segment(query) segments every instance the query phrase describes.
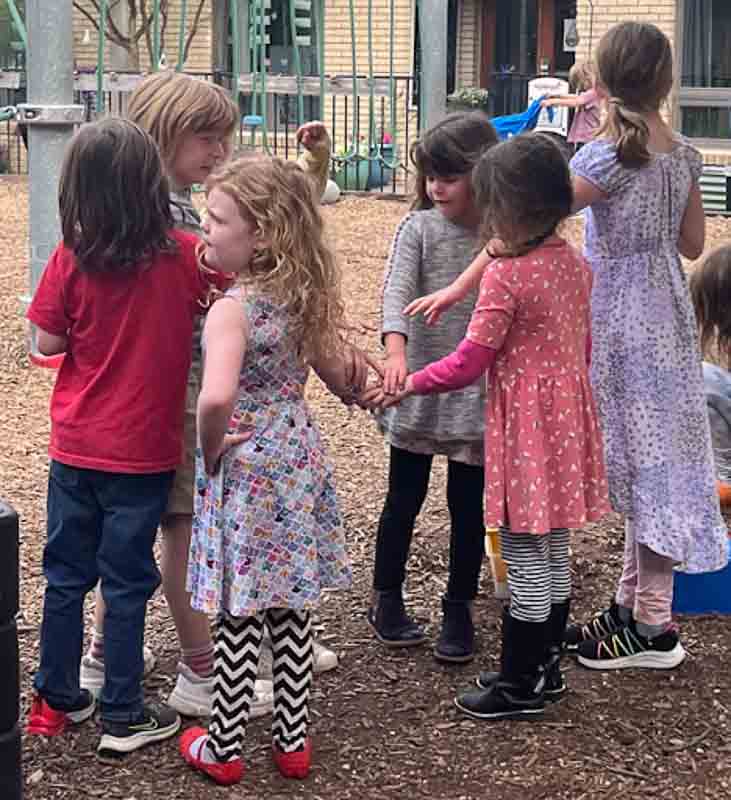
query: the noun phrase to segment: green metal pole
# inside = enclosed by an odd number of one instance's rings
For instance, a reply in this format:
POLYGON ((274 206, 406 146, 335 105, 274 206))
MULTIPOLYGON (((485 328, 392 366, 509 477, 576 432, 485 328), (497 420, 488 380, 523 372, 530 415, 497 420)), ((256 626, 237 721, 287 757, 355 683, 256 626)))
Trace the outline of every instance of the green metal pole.
POLYGON ((96 111, 98 115, 103 114, 105 105, 104 96, 105 51, 108 4, 107 0, 100 0, 100 11, 97 62, 97 82, 96 105, 96 111))
POLYGON ((290 0, 289 5, 289 16, 291 36, 295 66, 295 70, 297 81, 297 103, 298 125, 302 125, 304 121, 304 100, 302 88, 302 68, 298 42, 296 19, 296 7, 295 0, 290 0))
POLYGON ((325 94, 325 36, 324 25, 325 19, 324 0, 315 0, 316 18, 315 18, 318 61, 320 104, 319 115, 321 119, 324 116, 325 94))
POLYGON ((176 72, 181 72, 183 68, 185 59, 184 56, 187 13, 187 0, 181 0, 181 19, 178 40, 178 56, 176 68, 176 72))
MULTIPOLYGON (((231 93, 234 100, 238 97, 238 82, 241 71, 241 62, 239 16, 238 0, 233 0, 230 4, 230 19, 232 34, 232 63, 233 77, 231 93)), ((255 106, 253 110, 256 114, 255 106)))
POLYGON ((13 25, 17 33, 20 37, 23 43, 24 48, 27 52, 28 47, 27 32, 22 17, 21 17, 14 0, 6 0, 7 5, 10 13, 13 25))
POLYGON ((160 0, 153 0, 153 51, 152 55, 154 64, 152 66, 153 71, 158 71, 160 63, 160 0))
POLYGON ((373 45, 373 0, 368 0, 367 13, 368 66, 369 91, 368 110, 369 117, 368 126, 368 156, 369 160, 373 158, 373 152, 375 136, 375 101, 374 78, 373 45))

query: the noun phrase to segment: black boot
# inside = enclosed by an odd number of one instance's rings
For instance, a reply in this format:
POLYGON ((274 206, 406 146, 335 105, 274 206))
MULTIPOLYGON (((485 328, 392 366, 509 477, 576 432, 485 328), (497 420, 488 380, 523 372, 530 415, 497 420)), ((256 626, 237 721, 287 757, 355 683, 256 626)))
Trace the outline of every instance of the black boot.
POLYGON ((375 605, 370 608, 367 615, 367 620, 372 627, 376 637, 382 644, 392 648, 412 647, 423 643, 427 638, 423 629, 406 614, 401 588, 397 589, 374 592, 375 600, 375 605))
POLYGON ((504 618, 500 676, 487 688, 469 692, 457 697, 455 703, 461 711, 476 718, 490 720, 536 718, 543 713, 545 705, 545 676, 543 662, 545 657, 548 627, 548 622, 538 623, 519 621, 507 614, 504 618))
MULTIPOLYGON (((560 665, 561 659, 563 638, 569 614, 570 600, 563 603, 552 604, 548 623, 548 645, 544 667, 546 683, 545 688, 545 701, 553 702, 559 700, 565 694, 567 687, 560 665)), ((479 688, 488 689, 499 677, 500 672, 492 671, 481 671, 476 682, 479 688)), ((504 624, 508 612, 504 612, 504 624)))
POLYGON ((547 645, 547 654, 545 664, 546 685, 545 689, 546 701, 557 701, 565 694, 567 687, 561 668, 561 661, 564 638, 570 610, 570 599, 560 603, 552 604, 548 622, 547 645))
POLYGON ((470 661, 474 658, 474 627, 472 619, 470 603, 452 600, 445 596, 442 600, 443 618, 442 627, 439 639, 434 651, 435 658, 440 662, 453 663, 464 663, 470 661))

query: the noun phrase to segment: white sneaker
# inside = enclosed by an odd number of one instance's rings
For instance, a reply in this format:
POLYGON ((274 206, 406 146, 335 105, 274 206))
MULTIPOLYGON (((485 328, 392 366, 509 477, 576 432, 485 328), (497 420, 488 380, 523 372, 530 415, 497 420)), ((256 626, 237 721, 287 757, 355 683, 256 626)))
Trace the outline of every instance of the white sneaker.
MULTIPOLYGON (((335 669, 339 663, 337 655, 316 640, 314 643, 313 662, 314 674, 321 673, 335 669)), ((269 680, 273 680, 273 657, 271 647, 271 640, 265 635, 261 648, 258 675, 259 679, 269 680)))
MULTIPOLYGON (((93 657, 89 653, 82 658, 80 670, 80 688, 89 690, 97 700, 101 693, 104 683, 104 663, 93 657)), ((156 665, 156 657, 148 647, 143 646, 143 659, 144 663, 143 678, 147 677, 154 669, 156 665)))
POLYGON ((329 649, 315 640, 314 645, 314 674, 326 672, 337 668, 339 662, 338 657, 335 652, 329 649))
MULTIPOLYGON (((183 716, 194 717, 207 717, 211 715, 212 703, 214 688, 214 677, 202 678, 197 675, 185 664, 179 662, 177 666, 177 679, 175 687, 167 700, 167 704, 183 716)), ((273 686, 270 680, 256 680, 254 690, 254 695, 250 708, 249 718, 254 719, 272 713, 273 709, 273 686)))

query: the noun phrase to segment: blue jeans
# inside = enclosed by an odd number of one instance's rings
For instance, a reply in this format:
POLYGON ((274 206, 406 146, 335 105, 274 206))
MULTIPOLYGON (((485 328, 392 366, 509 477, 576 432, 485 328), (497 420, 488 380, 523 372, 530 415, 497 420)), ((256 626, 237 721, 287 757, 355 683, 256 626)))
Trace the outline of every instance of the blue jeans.
POLYGON ((174 473, 122 474, 77 468, 53 461, 50 466, 47 506, 47 542, 44 552, 46 586, 41 634, 41 661, 34 683, 38 693, 56 710, 71 710, 80 706, 79 672, 83 642, 83 606, 85 595, 94 588, 99 578, 107 607, 104 632, 105 683, 101 699, 102 718, 127 723, 142 712, 143 638, 146 604, 161 581, 153 553, 156 532, 165 509, 174 473))

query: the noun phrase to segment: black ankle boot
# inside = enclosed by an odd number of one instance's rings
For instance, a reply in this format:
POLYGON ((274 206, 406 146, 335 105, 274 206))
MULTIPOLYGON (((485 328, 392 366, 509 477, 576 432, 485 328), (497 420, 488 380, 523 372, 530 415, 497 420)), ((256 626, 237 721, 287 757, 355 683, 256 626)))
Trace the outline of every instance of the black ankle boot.
POLYGON ((380 642, 388 647, 395 648, 416 646, 423 643, 427 638, 423 629, 407 615, 404 605, 401 588, 384 591, 375 591, 375 605, 370 608, 367 615, 367 619, 374 631, 376 637, 380 642))
MULTIPOLYGON (((570 601, 558 604, 552 604, 551 611, 548 622, 548 647, 544 663, 545 685, 545 699, 550 702, 554 702, 560 699, 567 691, 567 687, 561 667, 562 646, 564 633, 568 619, 569 613, 570 601)), ((478 687, 482 689, 488 689, 499 677, 500 672, 483 670, 479 674, 476 682, 478 687)))
POLYGON ((442 600, 443 618, 441 633, 434 652, 435 657, 439 662, 454 663, 464 663, 470 661, 474 658, 474 628, 471 611, 471 604, 452 600, 445 596, 442 600))
POLYGON ((534 623, 517 620, 507 615, 504 621, 501 660, 501 671, 497 679, 486 688, 468 692, 456 698, 455 703, 461 711, 476 718, 489 720, 535 718, 543 713, 545 706, 545 675, 543 663, 545 657, 548 628, 548 623, 534 623))

